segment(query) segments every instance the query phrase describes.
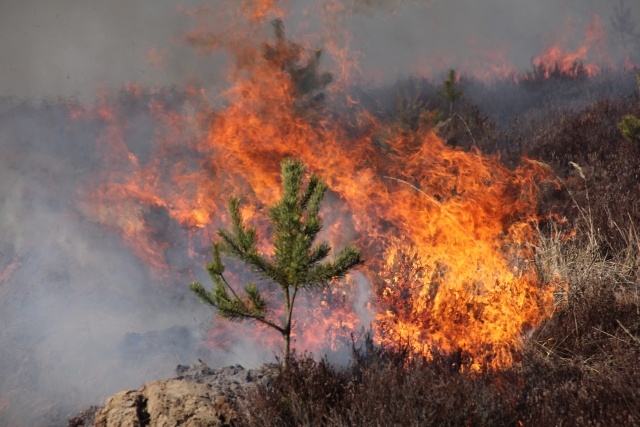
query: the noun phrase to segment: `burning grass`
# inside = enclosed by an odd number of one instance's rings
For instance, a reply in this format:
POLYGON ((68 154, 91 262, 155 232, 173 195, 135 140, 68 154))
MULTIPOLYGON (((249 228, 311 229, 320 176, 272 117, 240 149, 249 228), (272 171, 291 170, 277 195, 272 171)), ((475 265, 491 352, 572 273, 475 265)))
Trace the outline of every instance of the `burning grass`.
MULTIPOLYGON (((523 150, 546 166, 558 184, 545 186, 535 208, 542 219, 530 249, 538 282, 555 285, 549 317, 536 328, 529 328, 514 344, 515 363, 498 366, 477 363, 477 355, 458 345, 447 348, 418 334, 420 350, 416 357, 415 338, 410 335, 374 343, 368 342, 353 352, 353 362, 346 367, 337 367, 326 361, 304 356, 294 357, 290 369, 282 371, 267 384, 257 389, 241 406, 239 425, 324 425, 328 426, 423 425, 619 425, 640 423, 640 371, 637 365, 640 355, 640 296, 639 281, 640 245, 634 226, 637 222, 634 211, 606 210, 606 206, 635 206, 632 175, 638 158, 637 147, 622 137, 617 128, 618 119, 629 112, 638 115, 636 98, 622 98, 600 101, 579 110, 567 110, 540 122, 536 111, 504 133, 487 118, 483 124, 479 110, 467 105, 460 110, 457 124, 446 129, 445 152, 457 145, 453 155, 474 154, 473 142, 492 143, 500 153, 499 135, 517 135, 523 150), (563 216, 563 220, 551 220, 550 211, 563 216)), ((399 317, 412 318, 415 284, 428 283, 427 291, 438 291, 437 281, 446 267, 422 262, 418 253, 402 245, 402 240, 391 234, 396 246, 372 246, 384 250, 391 262, 379 264, 379 303, 391 305, 399 317)), ((404 197, 426 198, 407 177, 390 179, 404 197)), ((417 325, 430 327, 428 318, 417 325)), ((420 150, 420 143, 410 148, 420 150)))
POLYGON ((603 101, 579 111, 567 111, 545 126, 536 126, 526 144, 555 170, 563 187, 551 190, 541 201, 540 210, 564 208, 566 221, 542 222, 539 240, 535 248, 535 261, 540 280, 546 283, 557 283, 553 315, 522 341, 520 362, 505 369, 462 372, 466 361, 462 352, 435 353, 431 360, 415 358, 409 348, 367 346, 355 352, 353 363, 344 369, 301 356, 291 371, 281 373, 270 385, 257 391, 243 407, 242 420, 246 425, 258 425, 262 419, 268 425, 325 425, 329 426, 382 425, 630 425, 640 423, 640 370, 637 363, 640 357, 640 243, 635 226, 637 220, 632 212, 604 209, 615 205, 601 202, 617 197, 624 206, 634 206, 635 198, 629 195, 628 182, 628 164, 638 160, 637 147, 629 145, 616 130, 616 120, 629 110, 635 111, 636 99, 621 98, 616 101, 603 101), (594 188, 604 175, 610 194, 601 188, 594 188))
POLYGON ((593 231, 589 224, 582 224, 588 240, 564 240, 560 233, 542 238, 537 253, 537 265, 544 277, 566 280, 564 289, 557 292, 554 315, 522 343, 521 362, 506 369, 466 373, 461 369, 465 362, 460 353, 436 353, 432 359, 415 358, 409 348, 380 348, 368 342, 354 352, 353 362, 347 368, 338 368, 323 360, 318 362, 306 356, 297 357, 290 370, 282 372, 269 383, 256 390, 241 407, 241 425, 289 426, 312 425, 335 426, 428 425, 633 425, 640 421, 640 369, 636 361, 640 358, 640 297, 638 265, 640 261, 640 244, 634 231, 624 234, 628 245, 614 256, 603 257, 600 245, 606 244, 593 231))
MULTIPOLYGON (((339 367, 304 356, 295 357, 291 369, 281 373, 250 396, 240 409, 240 425, 554 425, 575 424, 607 425, 636 424, 640 422, 640 371, 636 362, 640 359, 640 244, 634 227, 639 223, 635 174, 640 169, 638 143, 622 137, 616 125, 625 114, 639 115, 637 96, 623 96, 586 103, 584 108, 551 109, 541 121, 539 107, 516 110, 524 115, 505 128, 469 102, 459 106, 458 116, 440 129, 441 139, 421 128, 420 117, 430 99, 426 88, 424 101, 398 102, 398 110, 370 120, 366 132, 359 128, 338 129, 342 137, 385 135, 385 139, 373 138, 366 161, 377 161, 378 182, 363 172, 352 191, 343 177, 329 174, 331 164, 319 166, 339 189, 330 196, 338 206, 348 206, 349 201, 367 204, 360 191, 373 181, 382 194, 411 201, 409 213, 413 215, 419 207, 433 213, 441 209, 429 197, 428 189, 441 188, 437 201, 448 208, 461 200, 445 178, 433 181, 408 163, 403 171, 381 161, 386 155, 405 160, 426 158, 431 160, 418 166, 449 170, 432 157, 445 156, 450 165, 473 161, 492 168, 490 173, 509 179, 520 160, 512 152, 525 153, 540 164, 555 183, 542 185, 534 206, 538 227, 527 247, 529 276, 553 289, 547 320, 511 335, 510 362, 499 366, 478 362, 478 355, 455 341, 439 341, 428 335, 448 319, 446 315, 416 318, 414 308, 429 307, 431 292, 436 292, 447 266, 424 262, 416 248, 391 222, 376 223, 368 239, 372 262, 371 274, 378 279, 375 304, 417 324, 423 332, 398 338, 388 332, 401 322, 391 319, 392 327, 375 331, 388 339, 361 346, 348 367, 339 367), (423 152, 425 141, 440 151, 431 157, 423 152), (477 152, 478 147, 502 155, 490 159, 477 152), (370 128, 375 123, 385 123, 375 133, 370 128), (390 133, 389 125, 407 124, 390 133)), ((306 331, 321 323, 333 340, 343 339, 358 323, 339 320, 352 318, 348 287, 338 295, 324 295, 310 303, 300 322, 300 344, 306 331)), ((157 197, 152 207, 161 211, 161 220, 132 216, 142 226, 173 231, 171 239, 188 236, 184 246, 198 253, 192 240, 199 223, 180 224, 179 205, 157 197)), ((553 91, 563 101, 574 96, 578 88, 592 80, 540 81, 540 89, 553 105, 553 91)), ((269 167, 249 161, 272 149, 248 146, 254 157, 240 157, 241 150, 229 151, 224 158, 268 174, 252 195, 268 192, 269 167)), ((139 170, 156 163, 154 149, 129 145, 125 134, 119 161, 129 166, 128 152, 135 152, 139 170)), ((198 165, 200 135, 211 136, 207 129, 193 132, 192 151, 181 151, 169 137, 162 146, 181 160, 198 165)), ((440 210, 450 237, 471 223, 440 210)), ((363 218, 345 217, 343 208, 324 213, 329 220, 344 218, 352 230, 363 218)), ((225 169, 209 160, 207 176, 225 176, 225 169)), ((144 193, 129 192, 139 198, 130 204, 147 213, 144 193)), ((374 212, 387 214, 388 203, 377 197, 374 212)), ((104 120, 108 135, 118 135, 116 121, 104 120)), ((234 125, 232 134, 242 136, 259 134, 234 125)), ((155 99, 153 114, 163 118, 165 109, 155 99)), ((470 178, 458 169, 455 183, 470 178)), ((185 119, 176 116, 181 130, 190 126, 185 119)), ((158 233, 154 243, 168 243, 165 235, 158 233)), ((424 218, 406 217, 425 228, 424 218)), ((249 181, 240 181, 240 190, 250 189, 249 181)), ((219 328, 209 339, 217 340, 222 332, 219 328)), ((192 174, 189 183, 205 181, 192 174)), ((129 102, 138 102, 139 96, 129 94, 129 102)), ((339 173, 350 169, 339 162, 339 173)), ((333 349, 318 345, 317 352, 333 349)), ((238 331, 222 331, 236 337, 238 331)), ((177 130, 168 126, 168 136, 177 130)), ((248 214, 259 214, 259 207, 248 214)), ((304 128, 302 119, 296 129, 304 128)), ((171 248, 159 246, 165 253, 171 248)))

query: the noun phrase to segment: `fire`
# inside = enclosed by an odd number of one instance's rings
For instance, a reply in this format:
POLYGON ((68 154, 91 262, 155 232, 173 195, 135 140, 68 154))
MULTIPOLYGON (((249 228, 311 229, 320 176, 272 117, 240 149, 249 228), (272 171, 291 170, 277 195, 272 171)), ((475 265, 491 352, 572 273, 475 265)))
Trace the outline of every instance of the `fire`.
MULTIPOLYGON (((248 31, 235 40, 226 34, 192 33, 190 41, 206 50, 225 48, 236 57, 232 86, 224 93, 225 105, 217 108, 207 101, 206 92, 195 88, 188 92, 187 101, 177 110, 158 101, 162 94, 146 96, 154 124, 156 145, 144 151, 128 145, 125 137, 131 118, 107 101, 87 115, 101 116, 106 128, 98 142, 105 152, 104 168, 82 195, 81 209, 99 222, 120 231, 139 257, 164 274, 175 273, 166 251, 171 239, 185 239, 192 268, 201 268, 213 230, 226 221, 225 206, 228 196, 239 195, 245 200, 245 216, 266 236, 265 208, 279 197, 279 163, 285 156, 297 157, 327 181, 331 190, 324 210, 325 226, 323 237, 336 249, 352 241, 363 250, 367 263, 363 272, 373 289, 374 333, 380 344, 408 344, 415 352, 430 357, 433 348, 466 354, 474 367, 505 367, 514 362, 522 334, 545 319, 552 304, 552 287, 541 284, 531 263, 536 234, 538 183, 546 173, 532 161, 510 171, 497 159, 475 151, 467 152, 447 146, 426 122, 416 131, 408 131, 396 123, 382 121, 357 106, 351 98, 334 93, 332 99, 325 99, 323 90, 331 76, 319 71, 320 52, 287 41, 280 23, 275 23, 276 36, 264 41, 264 32, 248 31), (179 233, 161 239, 157 233, 173 223, 179 233), (158 212, 163 221, 159 226, 150 212, 158 212)), ((329 347, 360 325, 354 301, 357 286, 349 279, 324 294, 313 296, 294 313, 300 318, 295 330, 298 347, 319 350, 330 339, 329 347)), ((262 1, 254 8, 240 7, 246 27, 264 29, 275 11, 274 2, 262 1)), ((138 102, 146 97, 130 88, 128 95, 138 102)), ((216 328, 215 338, 225 334, 225 325, 216 328)), ((248 327, 241 333, 256 334, 248 327)))
POLYGON ((600 71, 600 67, 595 62, 591 62, 594 51, 598 59, 602 60, 604 56, 603 48, 606 37, 600 18, 597 14, 591 13, 591 22, 584 31, 584 41, 576 49, 567 49, 562 41, 551 44, 544 52, 533 60, 533 63, 536 68, 543 70, 544 77, 549 78, 554 71, 564 76, 578 77, 581 73, 585 73, 589 77, 596 75, 600 71))
POLYGON ((521 72, 514 64, 506 45, 496 44, 480 39, 470 39, 467 44, 473 51, 472 57, 464 57, 448 50, 426 58, 417 58, 411 68, 415 74, 437 81, 442 78, 442 70, 455 68, 459 75, 489 84, 499 81, 513 81, 517 83, 539 78, 546 79, 554 77, 575 78, 596 76, 604 69, 634 70, 637 66, 626 46, 618 64, 611 58, 621 55, 610 45, 608 35, 599 15, 591 11, 589 24, 584 28, 580 42, 575 40, 575 36, 579 31, 571 18, 566 18, 560 34, 549 35, 550 39, 543 50, 532 59, 533 71, 521 72))

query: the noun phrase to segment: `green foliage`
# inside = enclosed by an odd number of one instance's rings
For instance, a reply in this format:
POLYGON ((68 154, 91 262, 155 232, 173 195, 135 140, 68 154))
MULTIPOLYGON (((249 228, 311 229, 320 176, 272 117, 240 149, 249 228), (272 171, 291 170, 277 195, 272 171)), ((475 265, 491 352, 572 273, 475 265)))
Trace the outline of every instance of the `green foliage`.
POLYGON ((283 359, 286 366, 289 357, 293 307, 298 290, 318 289, 327 286, 332 279, 343 277, 351 269, 362 263, 359 251, 352 247, 348 247, 336 255, 335 260, 324 262, 332 248, 324 242, 313 245, 322 225, 322 219, 319 214, 321 203, 328 186, 316 174, 312 175, 305 181, 305 167, 300 160, 286 159, 282 164, 283 195, 281 200, 270 208, 269 215, 274 231, 272 241, 275 252, 272 257, 258 252, 256 228, 245 226, 240 210, 240 199, 234 198, 229 199, 228 208, 231 219, 231 228, 217 231, 221 241, 213 243, 212 260, 206 267, 214 285, 209 291, 199 282, 192 283, 189 288, 205 303, 213 307, 219 316, 232 321, 253 320, 278 330, 283 336, 283 359), (244 262, 263 279, 267 279, 280 287, 283 293, 284 309, 284 319, 275 319, 270 303, 262 295, 256 283, 250 282, 244 286, 244 292, 236 292, 224 277, 225 267, 220 254, 231 256, 244 262))
POLYGON ((639 119, 633 115, 630 114, 623 116, 622 120, 618 123, 618 127, 624 137, 631 140, 636 138, 640 136, 640 119, 639 119))
POLYGON ((463 92, 457 87, 457 78, 456 73, 454 69, 449 69, 447 76, 443 84, 443 89, 438 93, 445 101, 449 102, 449 114, 451 115, 453 111, 453 103, 459 99, 463 96, 463 92))
POLYGON ((274 44, 269 44, 265 43, 263 47, 263 54, 266 59, 290 75, 295 84, 299 95, 305 95, 312 94, 322 89, 333 81, 333 75, 328 72, 320 73, 318 67, 322 52, 322 49, 316 49, 311 55, 305 66, 300 64, 303 49, 299 44, 289 41, 285 36, 284 22, 280 19, 277 19, 272 22, 276 39, 274 44))
MULTIPOLYGON (((640 136, 640 119, 631 114, 626 114, 618 124, 618 128, 622 134, 625 138, 631 140, 635 139, 640 136)), ((639 90, 640 88, 640 72, 636 76, 636 80, 639 90)))

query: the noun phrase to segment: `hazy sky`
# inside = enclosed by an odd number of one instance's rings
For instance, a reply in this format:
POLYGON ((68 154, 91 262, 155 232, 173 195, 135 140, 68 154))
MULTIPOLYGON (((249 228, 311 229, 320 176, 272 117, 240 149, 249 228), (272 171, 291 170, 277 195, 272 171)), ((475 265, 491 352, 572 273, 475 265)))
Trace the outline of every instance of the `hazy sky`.
MULTIPOLYGON (((138 0, 1 0, 0 8, 0 96, 39 97, 76 96, 91 100, 99 87, 116 88, 129 81, 135 81, 148 85, 180 84, 194 75, 206 83, 220 72, 212 62, 198 57, 180 41, 192 24, 192 20, 178 11, 179 6, 191 7, 202 4, 216 5, 229 0, 204 1, 138 0)), ((353 48, 362 51, 361 64, 369 77, 391 79, 410 72, 433 73, 448 67, 480 67, 482 63, 501 62, 523 68, 552 41, 564 37, 572 38, 574 42, 582 40, 585 27, 590 23, 590 11, 599 13, 607 30, 615 1, 608 0, 406 0, 394 8, 376 8, 360 14, 348 22, 354 33, 353 48), (498 51, 499 59, 490 55, 498 51)), ((290 29, 304 27, 315 15, 303 19, 298 15, 286 22, 290 29)), ((635 20, 640 20, 640 2, 628 2, 635 20)), ((317 1, 291 2, 299 9, 317 1)), ((615 35, 609 31, 609 42, 615 42, 615 35)))

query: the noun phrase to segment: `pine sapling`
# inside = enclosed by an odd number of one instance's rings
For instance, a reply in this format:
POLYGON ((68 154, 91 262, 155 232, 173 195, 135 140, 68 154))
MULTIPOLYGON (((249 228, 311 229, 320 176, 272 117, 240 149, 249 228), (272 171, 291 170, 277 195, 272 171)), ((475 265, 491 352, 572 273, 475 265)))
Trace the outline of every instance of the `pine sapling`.
POLYGON ((444 100, 449 102, 449 116, 453 115, 453 103, 457 100, 461 98, 463 94, 462 90, 458 89, 457 84, 457 78, 456 73, 454 69, 449 69, 448 73, 443 85, 443 89, 438 93, 444 100))
POLYGON ((300 160, 286 159, 281 165, 283 198, 269 209, 269 218, 273 226, 272 242, 274 250, 273 254, 260 253, 257 247, 257 229, 245 225, 240 210, 240 200, 232 197, 227 205, 231 220, 231 229, 219 229, 218 234, 220 240, 212 244, 212 260, 206 267, 214 285, 209 291, 199 282, 192 283, 189 288, 205 303, 213 307, 219 316, 230 321, 252 320, 277 330, 283 337, 283 366, 288 368, 291 349, 292 320, 294 304, 299 291, 316 291, 328 286, 332 280, 346 275, 349 271, 363 262, 359 251, 349 246, 336 255, 334 261, 324 261, 332 250, 328 243, 323 242, 313 245, 318 233, 322 227, 322 219, 319 213, 322 200, 328 187, 315 173, 305 180, 305 166, 300 160), (259 277, 277 284, 282 292, 283 308, 281 318, 274 314, 273 303, 264 297, 257 283, 253 282, 247 283, 241 292, 228 282, 224 275, 225 269, 222 254, 238 259, 250 267, 259 277))

